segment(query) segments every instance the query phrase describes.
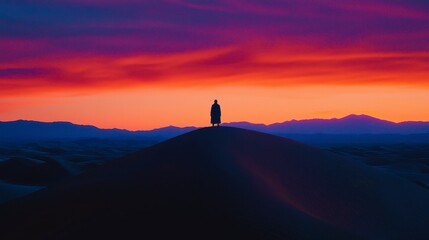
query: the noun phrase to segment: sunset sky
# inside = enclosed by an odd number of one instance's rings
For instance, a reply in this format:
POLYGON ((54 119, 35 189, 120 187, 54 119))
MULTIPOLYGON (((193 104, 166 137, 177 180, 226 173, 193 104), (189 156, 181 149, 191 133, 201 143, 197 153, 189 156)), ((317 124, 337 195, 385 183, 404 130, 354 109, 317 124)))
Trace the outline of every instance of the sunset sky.
POLYGON ((170 125, 181 126, 204 126, 210 123, 209 112, 213 99, 218 99, 222 109, 222 122, 245 121, 260 123, 271 123, 294 119, 342 117, 351 113, 366 114, 393 121, 416 120, 429 121, 429 0, 172 0, 1 0, 0 5, 0 121, 27 119, 46 121, 69 121, 80 124, 89 124, 104 128, 149 129, 170 125))

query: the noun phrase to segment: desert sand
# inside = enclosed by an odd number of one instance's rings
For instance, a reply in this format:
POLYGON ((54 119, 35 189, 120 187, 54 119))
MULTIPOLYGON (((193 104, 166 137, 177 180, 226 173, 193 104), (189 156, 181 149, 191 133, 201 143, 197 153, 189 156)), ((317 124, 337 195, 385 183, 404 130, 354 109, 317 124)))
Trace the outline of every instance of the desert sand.
POLYGON ((252 131, 225 127, 200 129, 153 146, 109 163, 101 167, 6 204, 0 208, 1 239, 101 239, 105 238, 134 239, 168 239, 175 238, 198 239, 405 239, 429 239, 427 224, 429 220, 429 191, 418 184, 379 168, 373 168, 353 160, 288 139, 252 131))

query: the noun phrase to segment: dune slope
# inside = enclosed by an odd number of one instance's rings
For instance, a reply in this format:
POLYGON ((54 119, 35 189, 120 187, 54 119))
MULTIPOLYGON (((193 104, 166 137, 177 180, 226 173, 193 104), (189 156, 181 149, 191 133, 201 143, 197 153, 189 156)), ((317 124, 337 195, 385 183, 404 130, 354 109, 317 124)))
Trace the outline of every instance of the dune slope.
POLYGON ((0 224, 6 229, 0 232, 0 239, 97 239, 108 238, 137 239, 163 239, 176 238, 199 239, 429 239, 429 232, 426 226, 429 221, 429 191, 409 181, 382 171, 364 166, 321 150, 287 139, 247 130, 225 127, 199 129, 135 153, 75 178, 4 205, 0 209, 0 224))

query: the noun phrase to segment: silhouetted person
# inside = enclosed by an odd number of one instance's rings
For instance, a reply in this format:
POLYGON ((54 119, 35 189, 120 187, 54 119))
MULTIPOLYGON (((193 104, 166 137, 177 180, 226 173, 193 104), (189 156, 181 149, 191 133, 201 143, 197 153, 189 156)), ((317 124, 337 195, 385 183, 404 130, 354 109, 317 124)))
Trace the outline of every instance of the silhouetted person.
POLYGON ((211 123, 213 127, 216 123, 218 127, 221 122, 221 111, 220 106, 217 102, 217 100, 214 100, 214 103, 211 108, 211 123))

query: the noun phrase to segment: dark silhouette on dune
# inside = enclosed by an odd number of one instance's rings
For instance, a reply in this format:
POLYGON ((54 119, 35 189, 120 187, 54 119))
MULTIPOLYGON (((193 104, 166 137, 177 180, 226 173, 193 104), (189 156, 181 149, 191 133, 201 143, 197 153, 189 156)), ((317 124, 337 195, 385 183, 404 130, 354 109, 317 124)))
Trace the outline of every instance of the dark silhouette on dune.
POLYGON ((216 123, 218 127, 221 122, 221 111, 220 106, 217 102, 217 100, 214 100, 214 103, 211 108, 211 123, 213 127, 216 123))
POLYGON ((247 130, 225 127, 200 129, 147 148, 77 177, 6 204, 0 207, 0 240, 19 239, 187 239, 399 239, 429 239, 427 224, 429 220, 429 191, 405 179, 357 163, 307 145, 279 137, 247 130))

